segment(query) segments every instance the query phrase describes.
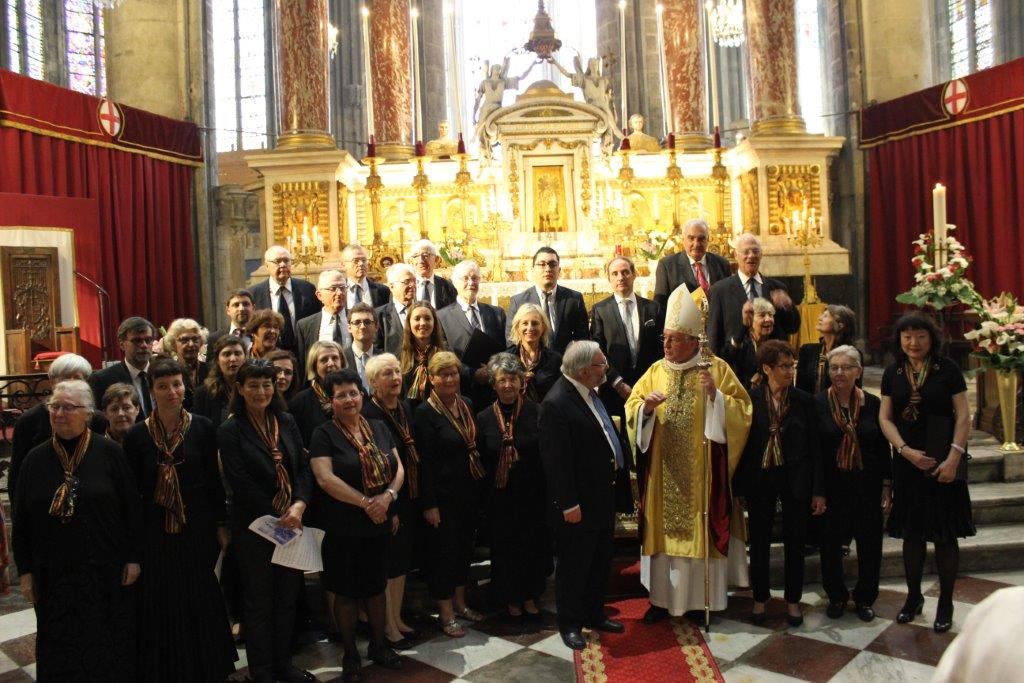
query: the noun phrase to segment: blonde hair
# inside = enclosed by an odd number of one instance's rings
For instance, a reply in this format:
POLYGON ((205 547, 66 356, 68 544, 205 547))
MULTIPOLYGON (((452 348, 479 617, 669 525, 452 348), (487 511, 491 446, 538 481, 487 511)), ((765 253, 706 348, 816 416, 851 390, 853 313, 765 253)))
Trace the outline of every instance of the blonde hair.
POLYGON ((529 315, 535 315, 539 317, 542 329, 541 340, 544 345, 550 344, 551 328, 550 322, 545 312, 539 305, 531 303, 524 303, 517 310, 513 318, 511 325, 510 337, 512 342, 517 345, 522 344, 522 337, 518 325, 521 320, 529 315))
POLYGON ((428 362, 427 369, 428 374, 433 376, 439 374, 442 370, 453 367, 459 370, 463 366, 458 357, 455 353, 448 351, 439 351, 432 356, 428 362))
POLYGON ((321 351, 325 349, 334 349, 339 355, 341 368, 347 367, 345 356, 341 345, 331 340, 318 340, 311 345, 306 355, 306 378, 311 381, 317 379, 316 369, 318 357, 321 351))

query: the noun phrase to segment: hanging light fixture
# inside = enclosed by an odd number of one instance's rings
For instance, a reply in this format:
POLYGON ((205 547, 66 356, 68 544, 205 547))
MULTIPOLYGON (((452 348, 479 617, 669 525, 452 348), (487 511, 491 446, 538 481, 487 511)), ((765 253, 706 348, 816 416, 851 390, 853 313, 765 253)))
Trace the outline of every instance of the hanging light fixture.
POLYGON ((712 38, 721 47, 737 47, 745 41, 744 22, 744 8, 742 0, 707 0, 705 7, 708 17, 712 38))

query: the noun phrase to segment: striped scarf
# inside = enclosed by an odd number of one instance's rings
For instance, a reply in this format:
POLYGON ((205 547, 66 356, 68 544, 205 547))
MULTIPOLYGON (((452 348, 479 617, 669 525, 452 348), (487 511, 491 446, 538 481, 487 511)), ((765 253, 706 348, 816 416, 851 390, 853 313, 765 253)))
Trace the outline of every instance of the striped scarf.
POLYGON ((498 427, 502 437, 497 468, 495 475, 495 488, 504 490, 507 486, 509 472, 514 463, 518 462, 520 456, 515 446, 514 435, 515 425, 519 417, 523 403, 523 396, 518 396, 508 420, 506 420, 499 401, 495 401, 492 407, 497 420, 498 427))
POLYGON ((182 408, 180 412, 179 420, 174 430, 168 433, 154 410, 145 421, 151 437, 156 445, 158 458, 156 482, 154 494, 154 501, 165 509, 164 529, 166 533, 181 533, 187 520, 181 492, 180 480, 175 465, 174 453, 184 440, 191 423, 192 415, 182 408))
POLYGON ((388 458, 377 446, 374 442, 372 433, 368 421, 360 414, 358 428, 362 442, 356 439, 356 435, 336 417, 333 420, 334 424, 356 450, 359 455, 361 468, 363 493, 369 496, 376 495, 385 489, 392 479, 392 469, 388 458))
POLYGON ((784 389, 777 407, 770 388, 766 386, 765 392, 769 418, 769 435, 762 461, 762 469, 770 469, 784 464, 781 448, 781 427, 790 407, 789 398, 789 386, 784 389))
POLYGON ((401 401, 399 400, 393 412, 384 406, 375 395, 371 400, 381 411, 392 428, 398 435, 405 447, 407 455, 406 472, 406 489, 411 499, 418 499, 418 474, 419 456, 408 419, 401 401))
POLYGON ((73 475, 82 460, 91 440, 92 433, 87 427, 79 439, 73 453, 69 456, 65 448, 56 434, 52 435, 51 442, 63 470, 64 478, 54 493, 49 510, 49 514, 60 519, 62 523, 68 523, 74 515, 78 486, 78 479, 73 475))
POLYGON ((458 433, 463 439, 467 452, 470 473, 475 480, 481 479, 485 473, 481 463, 480 455, 476 443, 476 426, 471 413, 466 403, 461 397, 457 396, 454 414, 434 393, 426 400, 438 413, 446 417, 458 433))
POLYGON ((521 391, 522 395, 535 401, 540 401, 538 392, 534 382, 537 367, 541 359, 541 353, 539 352, 534 360, 529 360, 524 352, 522 345, 520 345, 519 350, 520 361, 525 369, 525 375, 523 385, 521 391))
POLYGON ((311 387, 320 404, 320 406, 325 415, 333 415, 332 398, 327 395, 325 390, 322 386, 319 378, 314 378, 311 383, 311 387))
POLYGON ((834 386, 828 389, 828 401, 831 415, 835 424, 843 434, 836 454, 836 463, 839 470, 843 471, 862 470, 863 466, 861 449, 856 431, 863 398, 863 391, 855 386, 851 398, 851 405, 848 411, 844 411, 838 399, 838 395, 834 386))
POLYGON ((289 474, 284 464, 284 455, 280 449, 279 426, 276 416, 271 413, 267 412, 262 425, 252 414, 247 412, 248 419, 269 452, 274 464, 278 489, 274 496, 272 503, 275 512, 279 515, 284 515, 290 504, 292 496, 292 487, 289 474))
POLYGON ((926 358, 919 373, 915 373, 909 361, 904 365, 904 371, 906 375, 911 389, 911 393, 908 404, 901 413, 901 417, 908 422, 913 422, 917 421, 920 415, 918 407, 922 400, 920 389, 926 381, 929 373, 930 360, 926 358))
POLYGON ((410 383, 406 398, 413 400, 419 399, 422 400, 428 392, 428 376, 427 365, 430 359, 437 349, 434 345, 429 345, 423 349, 416 349, 416 364, 413 377, 410 383))

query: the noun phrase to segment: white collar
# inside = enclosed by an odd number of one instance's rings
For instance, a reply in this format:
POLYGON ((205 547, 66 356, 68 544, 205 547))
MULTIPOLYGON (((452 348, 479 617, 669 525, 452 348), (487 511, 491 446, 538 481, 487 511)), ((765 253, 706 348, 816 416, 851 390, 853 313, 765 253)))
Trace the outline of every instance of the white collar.
POLYGON ((456 299, 457 302, 464 312, 468 312, 470 308, 476 309, 479 312, 479 297, 476 302, 472 304, 469 303, 459 295, 456 299))
POLYGON ((354 356, 357 357, 364 355, 367 356, 373 356, 373 345, 371 340, 369 348, 361 349, 358 341, 354 339, 352 341, 351 348, 354 356))
POLYGON ((738 270, 737 273, 743 286, 746 287, 747 283, 750 279, 754 279, 759 285, 763 284, 763 280, 761 275, 759 271, 751 278, 747 276, 741 271, 738 270))
POLYGON ((623 297, 617 293, 613 293, 615 300, 617 305, 621 305, 624 301, 628 300, 633 302, 635 308, 638 302, 634 291, 627 297, 623 297))
POLYGON ((361 287, 361 292, 367 292, 369 289, 368 279, 365 276, 361 281, 357 282, 348 281, 348 291, 351 292, 353 287, 357 285, 361 287))
POLYGON ((345 312, 346 310, 344 306, 335 314, 329 311, 327 307, 322 307, 322 318, 325 320, 329 320, 336 315, 340 317, 343 322, 347 325, 347 322, 345 312))
POLYGON ((146 367, 140 370, 136 368, 125 360, 124 359, 124 363, 128 370, 133 381, 138 378, 140 374, 148 369, 148 363, 146 367))
POLYGON ((576 389, 589 405, 591 402, 590 389, 574 378, 564 374, 563 375, 576 389))
POLYGON ((422 277, 416 274, 416 279, 418 284, 425 282, 429 282, 429 283, 433 284, 434 280, 434 276, 433 275, 426 277, 422 277))
POLYGON ((699 260, 693 259, 687 252, 686 256, 691 266, 696 263, 701 263, 702 267, 706 268, 706 262, 707 258, 706 255, 699 260))
POLYGON ((271 294, 277 295, 279 290, 282 286, 286 289, 290 294, 292 290, 291 283, 293 279, 289 277, 283 285, 279 284, 272 276, 268 278, 271 294))
POLYGON ((676 363, 663 358, 663 361, 667 369, 674 371, 683 371, 688 370, 696 366, 701 359, 701 355, 700 350, 690 359, 682 363, 676 363))
MULTIPOLYGON (((535 285, 535 289, 537 293, 539 302, 544 302, 544 296, 545 292, 538 286, 535 285)), ((550 292, 553 302, 555 299, 558 286, 556 285, 550 292)))

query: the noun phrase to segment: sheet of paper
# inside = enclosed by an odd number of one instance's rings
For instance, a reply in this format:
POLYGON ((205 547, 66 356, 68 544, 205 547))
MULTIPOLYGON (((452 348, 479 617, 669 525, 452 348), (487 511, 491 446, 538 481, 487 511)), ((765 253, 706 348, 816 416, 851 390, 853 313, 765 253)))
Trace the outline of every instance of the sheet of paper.
POLYGON ((214 571, 215 575, 219 581, 221 577, 223 565, 225 554, 225 550, 221 549, 219 553, 215 564, 214 571))
POLYGON ((271 515, 266 515, 256 519, 250 524, 249 529, 278 546, 282 546, 287 544, 297 537, 301 536, 302 530, 288 529, 277 525, 278 518, 271 515))
POLYGON ((285 545, 276 546, 272 556, 272 563, 300 570, 304 572, 318 572, 323 571, 323 565, 321 551, 321 546, 325 532, 317 528, 305 527, 304 532, 293 541, 285 545))

